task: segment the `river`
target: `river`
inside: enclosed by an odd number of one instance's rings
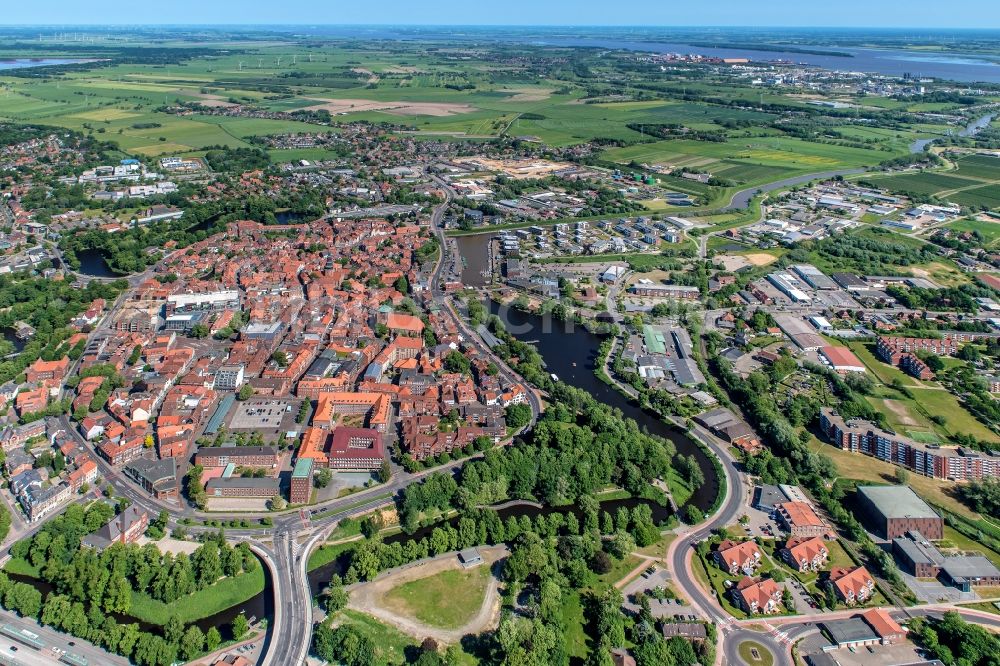
[[[733,42],[755,40],[754,34],[743,35],[735,28],[611,27],[606,28],[565,26],[535,27],[414,26],[410,27],[380,26],[313,26],[308,28],[296,26],[296,30],[338,38],[449,42],[525,44],[544,47],[576,47],[664,54],[694,54],[722,58],[747,58],[757,62],[779,61],[798,63],[840,72],[863,72],[898,77],[906,75],[967,82],[1000,82],[1000,62],[990,56],[960,51],[930,51],[838,45],[839,38],[852,43],[877,43],[885,36],[898,42],[904,36],[901,31],[884,31],[867,35],[859,42],[857,38],[865,29],[848,30],[842,35],[817,29],[780,29],[766,45],[768,50],[753,48],[754,44],[740,45]],[[915,41],[912,35],[904,35],[909,42],[924,44],[961,44],[964,37],[953,32],[935,37],[933,30],[924,30]],[[792,47],[784,51],[775,42],[796,40],[804,33],[821,35],[819,39],[799,50]],[[979,35],[981,39],[992,38],[993,34]],[[806,49],[825,53],[804,53]]]
[[[992,113],[980,117],[970,123],[963,129],[958,132],[958,136],[963,137],[973,136],[986,127],[997,117],[997,113]],[[910,153],[918,153],[924,151],[927,146],[937,140],[938,137],[916,139],[909,147]]]

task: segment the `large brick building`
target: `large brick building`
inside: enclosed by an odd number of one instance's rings
[[[831,533],[830,529],[807,502],[794,501],[777,504],[775,510],[782,528],[787,531],[790,535],[800,537],[823,537]]]
[[[924,444],[904,436],[881,429],[871,422],[858,419],[846,421],[830,408],[821,408],[820,427],[834,445],[848,451],[870,455],[884,461],[900,465],[924,476],[958,481],[973,480],[1000,476],[1000,455],[959,447],[948,447]]]
[[[939,540],[943,538],[943,519],[935,512],[907,486],[857,486],[857,496],[859,505],[870,525],[884,538],[894,539],[912,531],[919,532],[931,540]]]
[[[917,356],[917,352],[925,352],[940,355],[950,356],[956,354],[958,350],[956,338],[947,337],[939,339],[929,338],[913,338],[894,336],[880,336],[877,343],[876,352],[880,359],[886,362],[899,367],[905,372],[922,380],[933,380],[934,374],[926,364]]]
[[[378,470],[385,458],[385,448],[382,434],[375,429],[340,426],[331,431],[316,427],[308,429],[303,438],[298,454],[299,459],[313,459],[316,468],[326,467],[341,470]]]
[[[270,498],[279,495],[279,480],[275,478],[229,477],[220,477],[218,478],[210,479],[206,485],[206,491],[209,497],[237,497]]]
[[[231,463],[239,467],[272,468],[276,466],[278,461],[277,450],[271,446],[234,446],[230,447],[201,447],[195,455],[195,463],[207,468],[218,467],[224,467]]]
[[[308,504],[311,498],[314,463],[315,461],[311,458],[300,458],[296,463],[293,469],[290,481],[290,494],[289,501],[293,504]]]

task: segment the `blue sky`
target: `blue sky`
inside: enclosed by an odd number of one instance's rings
[[[363,2],[356,0],[302,0],[287,2],[271,0],[100,0],[91,3],[78,0],[38,0],[31,2],[5,1],[0,24],[175,24],[352,24],[563,25],[764,26],[953,27],[1000,28],[1000,4],[993,0],[711,0],[703,2],[687,0],[633,0],[622,2],[603,0],[505,0],[493,3],[480,0],[379,0]]]

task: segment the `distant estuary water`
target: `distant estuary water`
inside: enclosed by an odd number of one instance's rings
[[[92,61],[88,59],[58,58],[14,58],[12,59],[0,59],[0,71],[37,67],[66,65],[77,64]]]

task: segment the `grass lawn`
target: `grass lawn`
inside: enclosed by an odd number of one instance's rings
[[[484,601],[490,574],[489,567],[483,566],[468,570],[446,570],[436,574],[404,583],[392,589],[385,595],[384,602],[387,608],[411,617],[426,625],[447,629],[453,629],[461,627],[471,620],[481,608]]]
[[[946,426],[949,431],[956,434],[961,433],[970,434],[981,440],[996,442],[1000,441],[999,437],[980,422],[960,404],[957,398],[949,392],[943,390],[917,389],[912,391],[916,401],[927,413],[944,415],[946,419]]]
[[[743,663],[752,666],[772,666],[774,662],[773,656],[769,649],[757,642],[748,640],[740,643],[738,647],[738,651]]]
[[[395,628],[378,620],[370,615],[349,609],[342,610],[333,621],[334,626],[351,625],[361,634],[368,637],[375,645],[375,664],[401,664],[406,663],[406,652],[408,648],[419,650],[420,642]],[[480,661],[475,656],[463,651],[460,655],[458,660],[454,662],[454,666],[476,666]]]
[[[828,568],[847,567],[853,566],[856,564],[841,544],[839,540],[826,542],[829,553]]]
[[[377,664],[405,663],[405,651],[409,648],[414,648],[418,646],[419,642],[407,635],[367,614],[351,610],[345,609],[334,620],[335,625],[350,625],[369,638],[376,647],[375,659]]]
[[[358,542],[347,542],[329,545],[323,545],[313,551],[310,555],[307,570],[312,571],[337,559],[343,553],[353,549],[357,546]]]
[[[1000,568],[1000,554],[990,549],[982,544],[946,525],[944,529],[944,541],[939,544],[942,548],[952,547],[967,552],[976,552],[981,554],[991,561]]]
[[[567,652],[570,657],[579,659],[581,662],[586,659],[590,651],[588,639],[586,632],[586,619],[584,615],[580,593],[574,590],[565,590],[562,599],[562,616],[564,629],[564,638]]]
[[[18,574],[35,578],[39,578],[41,574],[39,569],[26,560],[21,558],[12,557],[4,567],[4,571],[11,573]]]
[[[612,586],[623,579],[626,575],[637,567],[643,560],[636,556],[631,555],[621,560],[612,559],[612,568],[608,573],[599,575],[595,577],[596,583],[595,587],[606,586]]]
[[[897,466],[860,453],[852,453],[822,442],[814,437],[810,440],[809,448],[815,452],[824,454],[831,458],[837,466],[840,477],[883,484],[895,482]],[[952,482],[925,477],[911,472],[907,483],[916,493],[926,500],[966,517],[977,519],[978,515],[955,498],[951,493],[957,484]]]
[[[153,599],[147,595],[133,592],[130,614],[141,620],[155,624],[164,625],[172,615],[179,617],[185,624],[223,610],[253,597],[264,589],[265,577],[262,565],[258,565],[255,571],[224,579],[212,586],[168,604]]]
[[[674,467],[671,467],[668,474],[667,482],[675,501],[678,506],[683,506],[693,494],[693,490],[687,481],[681,477]]]
[[[1000,615],[1000,608],[997,607],[994,602],[975,602],[977,603],[960,604],[960,608],[965,608],[982,611],[998,615]]]
[[[666,552],[670,545],[679,536],[672,532],[667,532],[656,542],[643,548],[639,548],[635,551],[652,557],[661,558],[665,557]]]

